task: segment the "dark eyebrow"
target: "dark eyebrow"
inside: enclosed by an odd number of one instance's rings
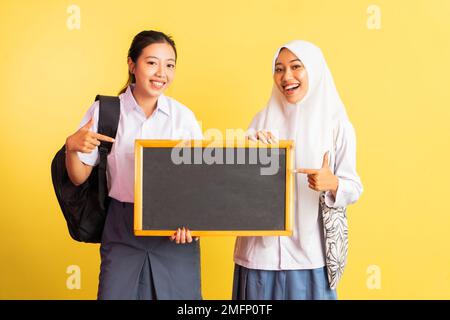
[[[298,59],[294,59],[288,62],[291,63],[297,61],[301,63],[302,63],[300,59],[296,58]],[[280,65],[281,64],[282,66],[282,63],[280,62],[278,62],[274,65]]]
[[[154,58],[158,60],[160,60],[158,57],[154,56],[148,56],[146,57],[145,58],[145,59],[150,58]],[[170,58],[166,60],[171,60],[171,61],[175,62],[175,59],[171,58]]]

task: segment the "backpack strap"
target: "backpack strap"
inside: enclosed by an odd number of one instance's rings
[[[99,112],[98,133],[114,138],[115,138],[117,132],[118,124],[120,116],[120,99],[116,96],[107,96],[97,95],[94,101],[99,101]],[[112,143],[101,141],[101,146],[107,149],[109,154],[112,147]]]
[[[107,96],[97,95],[95,99],[99,101],[99,110],[98,133],[114,138],[116,137],[117,130],[120,117],[120,99],[115,96]],[[98,166],[99,190],[99,197],[101,208],[102,210],[106,210],[104,201],[107,195],[107,190],[106,192],[107,185],[106,176],[107,156],[111,150],[112,146],[111,142],[100,141],[101,143],[98,148],[100,157]]]

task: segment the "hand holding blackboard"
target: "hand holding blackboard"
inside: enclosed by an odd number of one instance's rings
[[[255,141],[259,140],[264,143],[267,144],[279,143],[278,142],[278,140],[274,134],[269,131],[260,130],[253,134],[249,134],[248,137],[250,140]]]
[[[187,243],[191,243],[193,238],[192,237],[189,229],[184,227],[181,229],[182,228],[178,228],[176,232],[171,236],[168,238],[172,241],[176,240],[174,241],[178,244],[181,243],[183,244],[187,242]],[[194,240],[197,241],[199,240],[199,237],[194,237]]]

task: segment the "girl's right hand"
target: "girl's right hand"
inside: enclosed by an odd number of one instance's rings
[[[113,138],[100,134],[94,132],[90,130],[94,123],[94,119],[91,117],[90,121],[73,134],[66,139],[66,151],[70,152],[74,152],[76,151],[84,153],[91,153],[94,149],[100,145],[100,141],[111,142],[116,141]]]
[[[176,240],[174,241],[178,244],[191,243],[193,238],[196,241],[200,240],[199,239],[199,237],[196,237],[192,238],[190,231],[188,228],[182,227],[184,228],[178,228],[176,232],[171,236],[168,238],[172,241]]]
[[[251,140],[256,141],[258,140],[266,144],[278,143],[278,141],[274,134],[273,134],[269,131],[263,130],[261,130],[247,136]]]

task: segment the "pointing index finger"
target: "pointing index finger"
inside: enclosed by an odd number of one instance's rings
[[[298,168],[300,169],[296,169],[292,170],[293,173],[297,173],[310,174],[316,174],[318,170],[314,169],[308,169]]]
[[[97,133],[95,133],[94,136],[96,139],[107,142],[115,142],[115,139],[108,136]]]

